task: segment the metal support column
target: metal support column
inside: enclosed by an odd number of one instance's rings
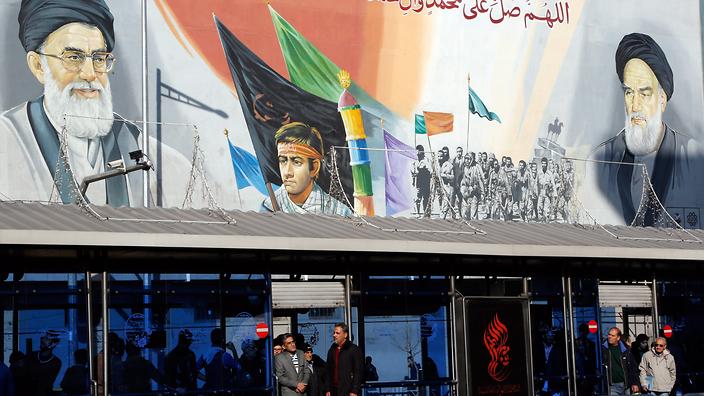
[[[568,349],[567,349],[569,361],[569,368],[568,372],[569,378],[569,392],[573,395],[577,395],[576,366],[574,343],[575,338],[574,331],[573,305],[571,281],[571,277],[567,277],[566,282],[566,298],[568,315],[565,319],[566,329],[569,325],[568,338]]]
[[[450,347],[452,370],[452,380],[453,382],[451,386],[452,391],[451,394],[456,396],[457,392],[458,370],[457,347],[457,330],[455,321],[456,299],[455,276],[450,274],[449,278],[450,284],[449,297],[450,295],[450,310],[449,314],[450,328],[450,337],[451,349]]]
[[[527,331],[529,335],[527,338],[529,351],[527,360],[530,366],[528,372],[530,388],[532,391],[533,387],[533,369],[534,365],[533,358],[532,331],[532,322],[530,308],[530,295],[527,277],[523,277],[523,295],[527,301],[528,308],[526,312],[527,324]]]
[[[654,337],[658,337],[660,330],[659,313],[657,297],[657,285],[655,276],[653,276],[651,288],[652,294],[652,309],[653,319],[654,333]]]
[[[142,0],[141,15],[142,50],[142,116],[143,120],[142,143],[142,149],[144,154],[149,158],[150,153],[149,148],[148,113],[148,83],[147,40],[147,0]],[[144,207],[149,207],[149,202],[150,174],[148,171],[143,174],[144,178],[143,191],[143,203]],[[160,163],[156,165],[161,167]]]
[[[78,275],[77,273],[72,272],[68,274],[68,288],[69,292],[68,299],[68,304],[70,308],[68,310],[68,329],[69,327],[68,336],[68,350],[73,351],[77,349],[78,339],[77,333],[78,325],[78,311],[77,307],[78,295],[77,289]]]
[[[345,275],[345,297],[344,295],[345,303],[345,321],[349,328],[349,338],[351,342],[353,339],[352,313],[351,300],[351,287],[352,289],[351,275],[347,274],[349,275]]]
[[[85,272],[86,291],[85,292],[86,298],[87,320],[87,333],[88,339],[87,339],[89,371],[90,395],[93,396],[98,394],[97,389],[95,362],[94,326],[92,292],[92,276],[91,272]]]
[[[109,289],[108,278],[108,274],[105,270],[102,274],[102,297],[103,337],[103,383],[104,395],[109,395],[109,371],[110,352],[109,345],[109,321],[108,298]]]

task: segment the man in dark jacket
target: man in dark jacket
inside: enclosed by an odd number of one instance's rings
[[[334,342],[329,349],[327,357],[327,371],[326,396],[357,396],[361,395],[361,386],[363,381],[364,369],[364,364],[362,355],[360,349],[350,341],[348,339],[349,327],[344,323],[337,323],[334,328],[333,337]]]
[[[326,379],[326,364],[321,357],[313,353],[313,347],[309,344],[305,344],[304,353],[307,365],[312,374],[309,383],[308,396],[324,396]]]
[[[638,364],[634,361],[633,356],[621,340],[621,330],[613,326],[608,332],[607,337],[607,341],[603,343],[602,363],[608,368],[607,375],[610,391],[610,395],[622,395],[629,394],[628,391],[632,393],[640,392],[639,379]]]
[[[174,389],[178,389],[181,391],[195,391],[197,387],[198,370],[196,360],[196,354],[189,348],[192,344],[193,336],[192,332],[188,329],[183,329],[179,332],[177,345],[166,356],[165,361],[166,381],[168,386]]]

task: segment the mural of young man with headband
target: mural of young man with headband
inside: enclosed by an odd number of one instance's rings
[[[275,141],[277,146],[279,169],[283,185],[276,190],[274,194],[280,208],[286,213],[351,216],[351,209],[325,192],[316,182],[321,170],[324,150],[321,135],[316,129],[300,122],[294,122],[282,126],[275,134]],[[267,197],[262,204],[263,211],[273,211],[271,198]]]

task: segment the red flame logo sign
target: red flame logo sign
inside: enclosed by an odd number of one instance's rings
[[[487,368],[488,375],[498,382],[503,382],[510,376],[510,347],[506,345],[508,341],[508,328],[500,320],[497,313],[484,331],[483,341],[485,346],[489,353],[491,359]]]

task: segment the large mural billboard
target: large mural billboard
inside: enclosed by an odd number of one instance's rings
[[[1,0],[0,17],[6,27],[0,33],[4,56],[0,60],[0,191],[3,199],[64,202],[85,201],[97,204],[203,207],[342,216],[391,216],[550,222],[572,222],[701,228],[704,188],[702,176],[704,108],[701,2],[684,0],[668,6],[659,1],[556,0],[530,1],[395,0],[328,2],[309,0],[235,1],[141,0]]]

